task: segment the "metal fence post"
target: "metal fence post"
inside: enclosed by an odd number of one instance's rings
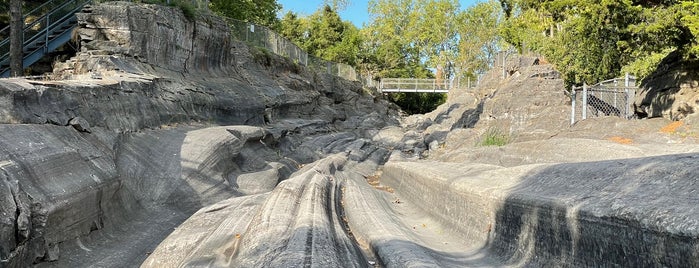
[[[583,83],[582,102],[582,118],[583,120],[586,119],[587,115],[587,87],[586,83]]]
[[[632,97],[629,93],[630,81],[630,76],[628,72],[625,75],[625,89],[624,87],[626,98],[625,113],[626,119],[630,119],[632,115],[631,114]]]
[[[571,96],[572,100],[571,105],[571,124],[572,126],[575,122],[575,118],[576,98],[576,94],[575,87],[573,86],[571,86]]]

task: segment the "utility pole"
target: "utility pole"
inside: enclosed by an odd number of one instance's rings
[[[10,0],[10,15],[11,19],[10,26],[10,62],[11,76],[21,76],[23,73],[23,30],[22,5],[22,0]]]

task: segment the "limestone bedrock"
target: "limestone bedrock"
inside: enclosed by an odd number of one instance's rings
[[[500,68],[486,74],[477,89],[450,91],[447,102],[431,113],[402,118],[397,108],[357,82],[314,71],[271,53],[262,61],[258,49],[230,38],[230,28],[220,19],[203,14],[188,20],[179,8],[117,1],[91,5],[78,15],[81,50],[73,59],[55,65],[51,80],[0,79],[0,240],[0,267],[193,267],[487,267],[491,266],[646,267],[699,267],[699,175],[696,115],[674,123],[662,118],[629,121],[615,118],[594,118],[568,126],[570,110],[559,74],[550,66],[529,57],[515,57],[507,63],[508,77],[502,80]],[[483,146],[483,138],[494,129],[508,137],[505,146]]]

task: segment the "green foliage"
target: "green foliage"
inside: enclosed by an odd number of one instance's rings
[[[699,37],[699,4],[694,1],[653,1],[607,0],[598,1],[584,0],[548,0],[544,1],[522,0],[499,0],[508,17],[501,29],[502,37],[521,51],[533,50],[542,54],[561,71],[568,84],[592,83],[620,75],[621,71],[633,71],[635,75],[641,79],[649,73],[662,56],[676,50],[683,51],[685,58],[697,57],[697,37]]]
[[[644,57],[639,57],[622,68],[622,72],[625,73],[635,74],[638,77],[646,77],[652,73],[657,67],[663,59],[664,59],[672,52],[676,50],[676,48],[671,47],[659,52],[653,52],[649,55]]]
[[[324,6],[328,6],[332,8],[333,10],[338,11],[338,12],[343,10],[346,8],[350,1],[348,0],[324,0],[323,3]]]
[[[477,78],[477,74],[486,73],[494,63],[496,53],[500,50],[502,46],[498,31],[499,27],[502,22],[502,10],[495,0],[484,2],[480,2],[459,14],[457,30],[459,35],[458,52],[457,60],[455,64],[458,70],[457,73],[463,81],[469,77],[473,79]]]
[[[276,28],[279,22],[277,14],[281,7],[275,0],[210,0],[209,5],[210,10],[221,16],[243,21],[251,22],[260,25],[267,26],[271,28]]]
[[[457,0],[373,0],[369,2],[370,23],[361,30],[365,41],[362,48],[362,68],[377,78],[436,78],[446,80],[459,77],[465,81],[487,71],[492,66],[494,56],[501,44],[498,34],[498,26],[502,21],[502,11],[496,1],[482,2],[462,12]],[[446,95],[429,94],[403,93],[389,95],[389,98],[410,114],[429,112],[446,101]]]
[[[687,28],[693,38],[688,46],[687,50],[687,54],[694,57],[699,57],[699,2],[693,1],[682,1],[681,6],[682,17],[680,20],[683,26]]]
[[[254,61],[265,66],[271,66],[272,62],[272,53],[268,50],[264,48],[255,46],[251,46],[250,51],[252,55]]]
[[[196,18],[197,12],[196,7],[190,2],[192,1],[182,0],[174,0],[170,1],[170,6],[175,6],[179,8],[183,13],[186,18],[190,20],[194,20]]]
[[[457,19],[459,8],[458,1],[452,0],[374,0],[369,2],[369,10],[371,18],[371,23],[363,29],[362,34],[367,41],[365,45],[365,51],[368,56],[365,60],[365,68],[371,71],[380,77],[416,77],[427,76],[426,71],[428,66],[442,71],[445,75],[440,78],[451,77],[458,48]]]
[[[307,17],[300,18],[295,14],[290,12],[284,15],[281,20],[279,28],[282,35],[288,38],[310,54],[329,61],[344,63],[353,66],[357,66],[360,56],[360,47],[362,40],[358,29],[351,23],[347,21],[342,21],[338,14],[329,6],[326,6]]]
[[[491,127],[482,135],[478,145],[483,146],[503,146],[510,143],[511,139],[509,135],[497,128]]]
[[[415,114],[422,114],[430,112],[437,108],[440,105],[446,102],[447,97],[446,94],[424,93],[392,93],[388,95],[388,99],[393,102],[397,104],[403,111],[410,115]]]

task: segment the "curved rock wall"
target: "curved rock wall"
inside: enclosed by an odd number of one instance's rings
[[[0,80],[0,153],[0,267],[51,266],[63,267],[200,266],[385,266],[389,267],[540,266],[699,266],[696,198],[697,146],[666,133],[662,140],[679,144],[634,144],[637,140],[599,136],[583,127],[569,129],[561,81],[551,66],[533,64],[533,60],[520,60],[504,81],[492,73],[479,90],[451,92],[449,102],[431,114],[405,119],[401,128],[389,104],[364,92],[359,84],[303,69],[284,58],[264,53],[227,38],[224,23],[209,16],[190,21],[175,8],[119,2],[112,2],[87,9],[80,15],[82,51],[72,60],[57,65],[55,76],[66,78],[60,81]],[[514,135],[510,145],[486,148],[475,145],[483,132],[493,126]],[[631,128],[624,124],[597,131],[609,135],[656,128],[644,121]]]
[[[682,59],[680,53],[670,53],[659,65],[655,71],[642,81],[640,90],[636,94],[634,102],[635,113],[643,118],[648,117],[663,117],[675,121],[684,119],[689,116],[699,112],[699,76],[696,71],[699,66],[699,60],[695,59]]]
[[[456,165],[447,163],[390,161],[383,168],[382,182],[396,191],[400,197],[416,205],[451,228],[453,234],[482,247],[508,265],[560,266],[583,267],[601,266],[652,267],[662,266],[691,267],[699,265],[699,258],[696,240],[699,235],[699,217],[694,204],[696,184],[697,165],[693,164],[699,155],[690,154],[596,162],[549,165],[528,165],[509,168],[481,165]]]
[[[53,75],[62,80],[42,80],[8,79],[0,81],[0,143],[0,177],[0,267],[22,267],[40,262],[60,260],[55,265],[69,267],[85,265],[85,259],[98,266],[138,265],[147,256],[142,253],[151,249],[188,215],[200,208],[234,196],[269,191],[302,165],[326,154],[313,148],[295,150],[309,136],[347,129],[352,140],[359,138],[367,128],[376,129],[396,122],[397,112],[364,92],[358,83],[303,69],[280,56],[270,55],[262,62],[255,57],[256,49],[231,39],[227,25],[218,18],[201,16],[194,20],[186,19],[178,8],[120,2],[108,2],[88,7],[79,15],[81,50],[72,60],[57,64]],[[249,126],[215,127],[218,125],[245,125]],[[132,256],[120,259],[114,256]]]

